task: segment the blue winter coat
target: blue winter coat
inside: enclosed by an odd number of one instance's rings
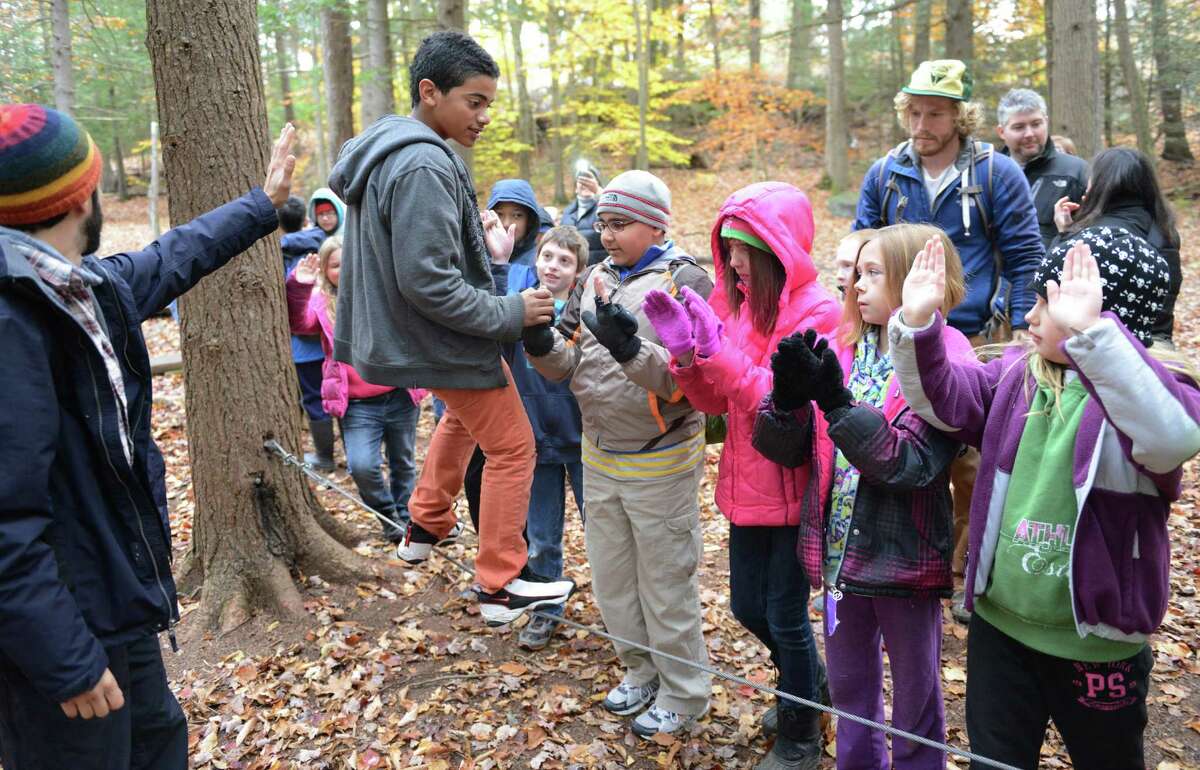
[[[300,260],[308,254],[317,252],[326,237],[326,233],[320,227],[311,227],[297,232],[284,234],[281,238],[281,247],[284,264],[284,278],[289,277]],[[319,336],[299,335],[291,335],[291,349],[293,362],[298,364],[323,361],[324,357]]]
[[[125,458],[117,429],[118,409],[101,357],[83,330],[16,249],[19,242],[48,253],[51,247],[16,231],[0,227],[0,393],[0,599],[0,662],[14,664],[46,699],[60,703],[95,686],[109,662],[105,649],[165,630],[178,618],[170,555],[163,459],[151,436],[151,373],[141,324],[210,273],[278,227],[276,211],[263,191],[259,189],[168,232],[144,250],[100,259],[85,257],[82,265],[103,279],[93,290],[122,371],[134,451],[132,465]]]
[[[537,240],[542,223],[541,208],[538,204],[531,185],[526,180],[516,179],[507,179],[496,182],[492,187],[487,205],[488,209],[493,209],[501,203],[508,202],[519,204],[527,209],[527,232],[514,246],[510,263],[514,265],[533,265],[536,260]]]
[[[504,353],[533,430],[537,448],[537,463],[542,464],[568,464],[581,462],[580,450],[582,429],[581,416],[576,398],[570,389],[570,378],[556,384],[544,378],[535,370],[525,355],[522,342],[504,345]],[[497,294],[518,294],[525,289],[539,285],[536,271],[527,265],[511,265],[506,266],[493,265]]]
[[[967,282],[967,298],[948,315],[949,324],[969,336],[979,334],[992,314],[990,301],[997,288],[996,263],[993,244],[998,247],[1003,279],[1011,286],[1009,309],[1013,328],[1026,328],[1025,315],[1036,299],[1028,284],[1045,251],[1028,182],[1019,166],[1004,154],[990,152],[991,144],[965,142],[955,166],[960,172],[931,204],[921,171],[908,142],[874,163],[863,178],[853,229],[875,228],[902,222],[933,224],[945,231],[960,253]],[[961,171],[971,165],[972,144],[976,151],[968,186],[979,189],[978,195],[961,195]],[[988,210],[992,236],[990,240],[976,204],[981,197]],[[889,180],[894,181],[898,190],[887,194],[887,212],[880,212]],[[969,228],[963,226],[963,205],[968,208]],[[902,214],[895,213],[903,201]]]

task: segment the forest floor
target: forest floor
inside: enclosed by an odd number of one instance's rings
[[[172,685],[188,716],[194,768],[399,768],[752,767],[770,747],[757,725],[770,700],[751,688],[714,681],[711,711],[688,735],[659,742],[638,741],[628,730],[629,720],[612,716],[597,703],[621,675],[610,643],[583,632],[561,631],[547,650],[534,655],[516,647],[516,629],[488,630],[462,595],[471,581],[449,562],[436,556],[396,582],[333,587],[316,575],[301,575],[308,616],[301,623],[258,617],[222,636],[188,628],[199,597],[182,597],[183,635],[192,638],[179,655],[165,654]],[[1184,498],[1174,506],[1169,523],[1173,543],[1172,596],[1167,618],[1152,643],[1155,656],[1146,747],[1149,768],[1200,768],[1200,492],[1195,461],[1187,469]],[[712,503],[720,447],[710,447],[701,498],[704,550],[700,574],[705,636],[711,661],[720,668],[765,684],[774,681],[765,649],[733,619],[728,606],[727,524]],[[153,430],[165,454],[177,556],[188,548],[194,502],[189,476],[182,377],[177,373],[156,378]],[[674,194],[675,237],[693,253],[707,255],[711,220],[725,195],[751,180],[746,172],[665,172]],[[1177,340],[1196,364],[1200,357],[1200,199],[1178,200],[1186,280],[1177,309]],[[966,746],[963,710],[966,677],[965,630],[945,609],[942,669],[949,743]],[[572,502],[565,535],[567,572],[581,588],[568,605],[568,617],[591,626],[603,626],[591,596],[581,525]],[[817,218],[816,261],[828,281],[834,247],[850,221],[828,215],[826,194],[815,189],[819,168],[783,170],[780,177],[811,192]],[[145,198],[121,202],[106,198],[105,254],[148,242]],[[324,490],[318,496],[337,516],[363,531],[360,553],[382,560],[394,559],[369,515]],[[171,319],[158,317],[144,326],[152,355],[178,350],[179,335]],[[1052,730],[1042,752],[1043,768],[1071,767],[1059,737]],[[1168,184],[1195,191],[1200,171],[1165,172]],[[428,400],[419,427],[418,460],[422,459],[432,426]],[[460,543],[447,552],[469,563],[474,548]],[[343,465],[333,480],[353,490]],[[832,742],[824,766],[834,767]]]

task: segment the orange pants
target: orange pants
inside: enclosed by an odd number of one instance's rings
[[[447,408],[432,437],[417,485],[408,503],[412,520],[440,539],[449,533],[456,521],[453,504],[462,487],[468,462],[477,443],[488,458],[482,478],[478,552],[475,563],[476,581],[486,591],[494,593],[520,574],[527,561],[527,545],[523,535],[536,461],[536,447],[532,429],[507,364],[502,362],[508,386],[494,389],[433,389],[433,393],[444,401]]]

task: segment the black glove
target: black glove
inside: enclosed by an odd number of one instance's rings
[[[539,357],[548,355],[553,348],[555,341],[555,334],[548,322],[523,328],[521,337],[525,352],[528,356]]]
[[[624,363],[634,358],[640,350],[641,340],[637,335],[638,329],[638,321],[631,313],[618,303],[603,301],[597,296],[596,301],[596,312],[584,311],[581,316],[583,322],[600,344],[607,348],[618,363]]]
[[[819,357],[814,359],[811,350],[813,344],[825,345],[825,340],[818,340],[815,330],[808,330],[802,334],[796,333],[785,338],[781,341],[776,352],[771,357],[771,365],[773,376],[772,402],[779,411],[792,411],[813,400],[814,396],[813,380],[819,367]]]

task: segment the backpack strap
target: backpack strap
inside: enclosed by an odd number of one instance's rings
[[[910,140],[905,140],[888,152],[880,166],[877,182],[877,189],[882,189],[883,193],[880,203],[880,218],[881,226],[885,227],[889,225],[888,205],[892,194],[895,193],[899,199],[896,215],[897,222],[901,221],[903,211],[907,203],[907,199],[903,194],[895,180],[894,175],[891,171],[893,160],[902,156],[907,150]]]

